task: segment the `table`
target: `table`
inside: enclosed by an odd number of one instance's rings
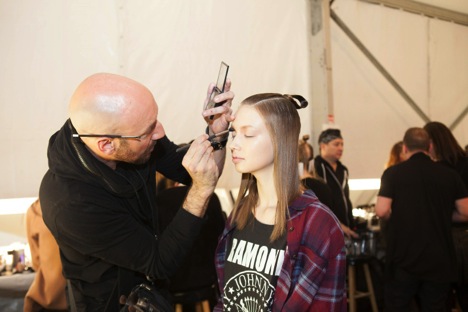
[[[27,272],[10,275],[2,276],[0,278],[0,311],[5,312],[23,312],[24,297],[28,290],[31,284],[34,279],[35,273],[33,272],[25,271]]]

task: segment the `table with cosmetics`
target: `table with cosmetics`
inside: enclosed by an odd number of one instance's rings
[[[6,246],[0,248],[0,311],[5,312],[23,312],[23,304],[25,295],[34,279],[35,273],[30,268],[30,262],[24,250],[29,248],[25,245],[12,244],[14,245]]]

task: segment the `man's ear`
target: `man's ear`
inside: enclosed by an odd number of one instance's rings
[[[113,139],[105,138],[100,138],[97,142],[97,147],[100,152],[106,155],[112,155],[115,151],[114,143],[115,145],[115,143]]]
[[[402,147],[404,154],[408,154],[409,152],[409,151],[406,145],[404,143]]]

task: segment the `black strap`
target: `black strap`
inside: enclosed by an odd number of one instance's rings
[[[69,279],[66,280],[67,284],[68,299],[70,307],[70,312],[77,312],[77,309],[75,300],[73,292],[71,283]]]

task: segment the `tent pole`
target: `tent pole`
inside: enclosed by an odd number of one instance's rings
[[[311,79],[311,98],[310,102],[311,106],[312,136],[311,144],[314,146],[314,150],[318,152],[318,143],[315,142],[321,132],[324,128],[333,126],[334,122],[333,90],[332,83],[332,66],[330,36],[330,7],[329,0],[309,0],[311,16],[310,17],[311,37],[310,35]]]
[[[426,123],[431,121],[428,117],[415,102],[389,73],[371,53],[354,34],[337,15],[332,9],[331,12],[331,17],[340,28],[372,63],[387,80],[399,93],[413,109]]]

